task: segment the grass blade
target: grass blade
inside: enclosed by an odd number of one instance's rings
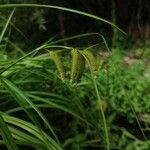
[[[36,124],[37,124],[38,127],[39,125],[39,129],[40,131],[40,126],[35,116],[32,111],[27,110],[26,107],[30,106],[34,109],[32,110],[35,110],[40,117],[47,126],[57,141],[58,143],[59,141],[55,133],[45,117],[39,109],[31,102],[29,98],[25,96],[21,90],[17,88],[14,84],[5,78],[1,76],[0,75],[0,79],[2,84],[10,93],[15,99],[17,102],[24,110],[27,114],[30,119]],[[48,142],[47,144],[49,145]]]
[[[96,16],[92,14],[77,10],[69,8],[57,6],[52,5],[48,5],[32,4],[6,4],[4,5],[0,5],[0,8],[4,9],[5,8],[12,8],[17,7],[15,8],[24,7],[33,7],[37,8],[35,7],[44,8],[48,8],[60,10],[73,13],[85,16],[96,20],[101,21],[110,25],[113,27],[114,27],[120,31],[125,34],[125,32],[117,26],[109,21],[106,20],[100,17]]]
[[[19,139],[21,140],[25,140],[21,142],[29,142],[29,144],[32,140],[36,139],[37,140],[32,143],[35,143],[36,142],[42,146],[43,145],[45,145],[44,147],[46,147],[45,142],[43,136],[44,135],[41,135],[44,134],[46,138],[47,138],[50,143],[50,147],[47,149],[53,150],[53,149],[56,150],[62,150],[62,149],[59,144],[56,143],[52,138],[42,131],[42,133],[42,134],[41,133],[38,128],[34,125],[26,121],[9,115],[5,114],[3,114],[3,117],[5,121],[6,122],[15,127],[16,128],[11,129],[11,130],[18,141]],[[14,131],[18,129],[14,129],[17,128],[27,131],[25,132],[30,134],[26,134],[23,132],[20,134],[17,132]],[[19,132],[21,132],[20,129]],[[31,135],[30,136],[30,137],[27,136]],[[51,147],[52,149],[50,149]]]
[[[10,131],[7,126],[7,125],[4,120],[1,114],[0,115],[0,133],[5,142],[6,146],[7,146],[8,150],[19,150],[12,136]]]
[[[6,23],[0,35],[0,44],[2,40],[5,33],[10,22],[13,15],[15,11],[15,8],[14,8],[9,16],[9,18],[8,18]]]

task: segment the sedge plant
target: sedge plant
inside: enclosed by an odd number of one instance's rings
[[[109,150],[110,150],[109,134],[108,133],[107,123],[105,115],[104,110],[106,106],[106,103],[102,100],[101,99],[98,89],[96,81],[97,73],[99,69],[102,64],[102,61],[98,54],[97,54],[94,56],[90,51],[86,49],[82,51],[81,51],[77,49],[73,48],[71,51],[72,59],[72,65],[71,70],[70,81],[73,83],[78,83],[80,80],[83,74],[85,66],[85,62],[87,62],[88,66],[89,66],[93,83],[93,85],[95,89],[97,100],[97,104],[100,110],[104,127],[105,141],[106,145],[106,149]],[[57,54],[60,54],[56,51],[50,51],[50,55],[54,62],[57,68],[60,75],[61,80],[64,82],[64,69],[62,65],[63,64],[59,55]]]
[[[0,131],[0,135],[4,138],[0,140],[0,144],[5,144],[9,150],[14,150],[18,149],[18,145],[28,145],[33,147],[38,150],[42,149],[57,150],[61,150],[63,149],[59,140],[54,130],[43,113],[39,108],[54,108],[68,113],[82,121],[88,123],[84,118],[80,117],[80,115],[63,105],[55,101],[50,101],[37,95],[33,92],[26,92],[21,89],[14,84],[8,77],[14,74],[21,73],[22,69],[23,70],[21,62],[26,59],[26,60],[30,59],[29,56],[35,56],[39,50],[55,48],[63,48],[67,49],[68,48],[63,46],[57,45],[51,45],[61,42],[79,37],[86,36],[86,35],[82,35],[49,43],[45,43],[27,54],[22,53],[22,57],[16,60],[1,68],[0,73],[0,85],[1,89],[4,93],[8,93],[8,103],[10,103],[12,98],[16,106],[15,107],[0,113],[0,124],[1,126]],[[86,60],[90,68],[92,79],[101,113],[102,118],[104,126],[104,130],[106,143],[106,149],[109,150],[110,148],[109,137],[103,105],[97,86],[96,81],[96,73],[100,65],[99,61],[99,57],[95,56],[87,50],[81,51],[74,49],[72,51],[73,62],[72,60],[71,82],[79,82],[82,76],[85,65]],[[28,4],[8,4],[4,5],[0,5],[0,9],[13,8],[0,35],[0,43],[4,36],[13,15],[16,9],[21,8],[27,7],[36,8],[46,8],[60,10],[81,15],[100,21],[104,22],[116,28],[124,33],[123,31],[114,24],[100,17],[84,12],[68,8],[57,6],[48,5]],[[65,76],[62,65],[60,66],[61,62],[60,58],[57,54],[52,52],[51,56],[55,63],[58,70],[61,75],[60,78],[65,82]],[[26,121],[18,117],[14,117],[13,114],[19,112],[19,111],[23,112],[30,121]],[[39,121],[39,117],[43,124],[44,123],[48,130],[50,134],[49,135],[43,130]],[[26,61],[23,65],[25,64],[33,67],[31,61]],[[46,75],[41,73],[41,77],[46,77]],[[25,81],[29,83],[38,82],[32,80],[33,82]],[[54,98],[54,95],[49,95]],[[36,64],[39,68],[41,66]],[[26,84],[21,82],[19,83]]]

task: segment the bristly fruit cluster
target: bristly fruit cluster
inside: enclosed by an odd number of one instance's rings
[[[72,62],[70,78],[70,81],[73,83],[78,83],[80,80],[84,72],[86,63],[86,61],[88,65],[92,76],[96,79],[97,73],[102,64],[102,61],[99,54],[98,53],[94,54],[90,51],[85,49],[86,50],[81,50],[83,51],[74,48],[74,49],[71,50]],[[61,80],[64,82],[66,78],[65,77],[65,71],[61,57],[61,54],[57,51],[49,51],[50,56],[52,60],[53,60],[60,75]]]

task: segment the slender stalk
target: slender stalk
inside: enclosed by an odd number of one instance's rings
[[[100,109],[102,117],[104,128],[105,137],[106,143],[106,150],[110,150],[110,146],[109,137],[107,125],[106,120],[105,114],[103,108],[102,104],[101,106],[100,104]],[[96,94],[98,101],[102,102],[101,101],[101,100],[100,96],[96,82],[96,80],[94,76],[92,75],[93,84],[95,89]]]
[[[145,140],[148,147],[149,149],[150,147],[150,145],[146,136],[142,128],[142,126],[136,113],[135,110],[133,103],[129,101],[128,97],[128,93],[127,95],[126,93],[128,101],[130,102],[130,106],[135,117],[136,121],[143,136]]]
[[[86,57],[83,53],[83,55],[87,62],[89,66],[91,74],[92,79],[96,94],[97,99],[98,103],[99,101],[101,105],[100,106],[100,112],[101,114],[104,127],[105,140],[106,144],[106,150],[110,150],[110,145],[108,131],[106,120],[106,119],[103,108],[102,103],[102,102],[98,89],[96,82],[96,75],[94,70],[93,69],[93,65],[91,64],[93,60],[93,58],[92,56],[91,60],[92,58],[91,63],[89,59],[91,58],[87,58],[87,55]],[[102,38],[104,41],[104,43],[108,49],[109,51],[109,49],[106,42],[104,37],[99,34]],[[91,56],[92,55],[88,56],[91,57]]]

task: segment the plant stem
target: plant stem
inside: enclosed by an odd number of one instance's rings
[[[104,106],[100,105],[100,109],[102,117],[104,128],[105,137],[106,139],[105,138],[106,142],[106,149],[109,150],[110,150],[110,146],[109,139],[108,130],[107,126],[106,119],[104,112],[103,107]],[[96,82],[95,77],[92,75],[93,84],[96,92],[96,94],[98,101],[102,102],[101,101],[101,100],[100,96]]]

